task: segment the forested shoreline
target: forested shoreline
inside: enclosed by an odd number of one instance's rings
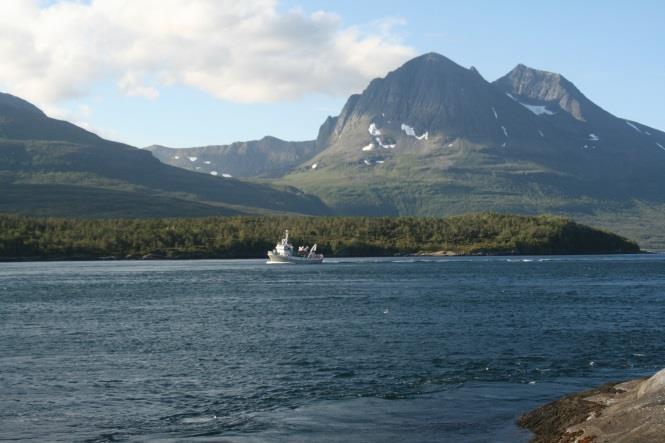
[[[262,258],[281,237],[285,228],[290,230],[292,243],[296,245],[317,243],[320,251],[327,256],[386,256],[416,254],[476,255],[637,253],[641,250],[636,243],[619,236],[554,216],[524,216],[490,213],[483,213],[443,218],[409,217],[324,217],[270,216],[155,219],[84,219],[34,218],[12,215],[0,215],[0,260],[84,260],[107,259],[161,259]]]

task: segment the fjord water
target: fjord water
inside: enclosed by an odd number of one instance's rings
[[[647,375],[665,366],[665,255],[633,256],[524,257],[330,260],[321,266],[267,266],[263,260],[209,261],[5,263],[0,268],[0,439],[66,441],[146,441],[303,442],[317,441],[374,442],[400,441],[511,442],[528,440],[528,434],[513,424],[521,413],[564,394],[611,381]]]

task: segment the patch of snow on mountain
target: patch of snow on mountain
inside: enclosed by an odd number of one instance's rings
[[[194,156],[192,157],[188,157],[189,161],[192,162],[196,162],[198,159],[199,158]]]
[[[381,135],[381,131],[377,128],[375,123],[371,123],[368,129],[369,133],[373,136],[379,136]]]
[[[377,160],[375,163],[379,164],[383,164],[384,162],[384,160]]]
[[[541,131],[543,130],[538,130],[539,133],[542,138],[545,138],[545,136],[543,132]]]
[[[227,173],[222,173],[222,177],[227,178],[232,178],[232,175]]]
[[[651,136],[651,133],[647,131],[644,131],[645,134],[649,136]]]
[[[318,163],[314,163],[313,165],[312,163],[311,169],[317,169],[318,165]]]
[[[506,137],[510,136],[509,135],[506,127],[505,126],[501,126],[503,132]]]
[[[510,98],[515,101],[518,101],[512,94],[508,93],[505,94]]]
[[[661,148],[661,149],[665,151],[665,146],[661,145],[663,144],[657,142],[656,145]]]
[[[503,148],[505,148],[507,146],[507,142],[503,142],[501,146]]]
[[[369,166],[370,164],[371,166],[371,162],[367,160],[363,160],[365,164]]]
[[[453,143],[449,143],[448,146],[449,147],[453,147]]]
[[[550,115],[554,115],[554,112],[551,111],[546,108],[546,106],[540,105],[530,105],[523,103],[519,102],[520,104],[529,110],[536,115],[544,115],[542,114]]]
[[[374,149],[374,145],[373,143],[369,143],[369,144],[363,147],[362,150],[363,151],[372,151]]]
[[[180,158],[180,156],[175,156],[173,157],[175,160],[179,160]]]
[[[211,163],[211,161],[206,161],[204,162],[206,165],[210,165]]]
[[[492,109],[494,115],[496,117],[494,118],[498,120],[498,115],[496,110],[493,106]]]
[[[643,133],[643,131],[634,124],[629,121],[625,120],[626,124],[635,130],[639,133]]]
[[[199,166],[195,167],[195,170],[200,170],[201,168],[202,167]]]
[[[428,131],[423,134],[419,136],[415,133],[415,129],[412,127],[406,124],[402,123],[401,128],[401,130],[403,130],[407,136],[412,136],[419,140],[428,140]]]
[[[217,176],[218,174],[218,172],[216,171],[211,171],[210,174],[214,176]]]
[[[589,140],[592,141],[599,141],[600,139],[596,134],[592,133],[590,133],[589,136]]]
[[[380,137],[375,137],[375,140],[377,144],[381,147],[385,149],[393,149],[397,146],[394,144],[383,144]]]

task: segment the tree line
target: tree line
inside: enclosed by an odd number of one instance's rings
[[[483,213],[445,218],[423,217],[337,217],[257,216],[157,219],[87,219],[33,218],[14,215],[0,215],[0,259],[87,259],[110,258],[124,259],[149,258],[262,258],[282,236],[285,229],[289,229],[294,246],[318,244],[319,251],[328,256],[382,256],[449,251],[456,254],[560,254],[640,252],[637,244],[617,235],[576,223],[568,219],[551,216],[525,216],[491,213]]]

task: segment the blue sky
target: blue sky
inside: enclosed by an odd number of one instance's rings
[[[488,1],[284,0],[274,7],[273,16],[298,10],[306,18],[301,21],[275,21],[269,16],[266,23],[274,28],[257,53],[269,52],[270,64],[248,59],[238,66],[215,65],[216,46],[201,58],[212,62],[201,67],[192,80],[164,80],[168,75],[153,68],[160,60],[132,61],[131,72],[140,72],[138,81],[133,74],[119,80],[118,65],[126,61],[116,61],[105,71],[87,73],[80,83],[64,84],[58,67],[49,65],[55,74],[44,76],[53,81],[42,85],[39,78],[19,85],[9,73],[3,77],[0,67],[0,86],[3,90],[25,96],[61,116],[84,124],[105,136],[138,146],[155,143],[180,147],[227,143],[270,135],[291,140],[312,139],[327,115],[336,115],[350,93],[359,92],[369,77],[397,67],[405,57],[405,51],[417,54],[432,51],[438,52],[467,67],[473,65],[491,82],[520,63],[533,67],[562,73],[595,102],[614,114],[665,130],[665,115],[661,107],[665,100],[665,3],[657,1],[558,1],[554,2]],[[346,54],[338,49],[331,57],[352,57],[360,51],[362,38],[383,39],[374,53],[377,58],[368,68],[361,59],[348,69],[320,74],[301,72],[303,88],[287,84],[279,76],[262,83],[262,76],[271,77],[270,67],[279,63],[280,47],[273,48],[270,38],[291,44],[311,38],[325,40],[350,28],[358,34]],[[74,64],[81,50],[76,40],[68,34],[63,44],[75,47],[64,52],[64,60],[71,55]],[[292,51],[290,57],[311,57],[311,46]],[[72,70],[87,71],[86,65],[104,60],[89,62],[89,55]],[[255,84],[264,90],[258,100],[250,99]],[[62,17],[70,17],[74,24],[81,16],[61,10]],[[243,69],[259,70],[247,74],[248,84],[242,85]],[[214,81],[217,74],[229,76],[228,84]],[[334,14],[323,18],[311,16],[320,10]],[[223,24],[212,25],[212,35],[217,28],[224,39]],[[96,33],[96,29],[81,31],[80,40],[86,40],[85,32]],[[53,89],[63,87],[62,94],[54,94]],[[317,25],[328,30],[319,34]],[[283,87],[286,92],[271,94]],[[284,37],[279,33],[298,33]]]

